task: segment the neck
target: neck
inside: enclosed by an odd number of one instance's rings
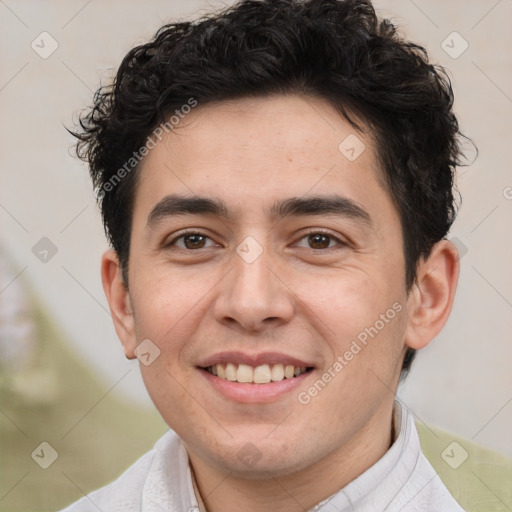
[[[312,508],[344,487],[373,465],[387,452],[393,441],[392,407],[388,407],[380,412],[348,442],[332,453],[303,470],[298,472],[291,472],[283,476],[274,476],[269,473],[267,478],[250,480],[238,477],[233,472],[221,471],[206,464],[189,451],[192,472],[195,476],[198,489],[208,512],[228,512],[242,510],[246,512],[266,512],[270,510],[277,512],[303,512]]]

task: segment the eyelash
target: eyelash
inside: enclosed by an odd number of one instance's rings
[[[303,240],[305,238],[312,235],[319,234],[326,236],[335,241],[338,242],[338,246],[345,247],[349,244],[339,239],[330,232],[320,229],[316,229],[308,232],[302,235],[299,240]],[[165,245],[165,248],[169,248],[175,244],[175,242],[189,235],[199,235],[211,239],[211,238],[204,234],[199,231],[192,230],[188,230],[175,237],[172,241]],[[337,248],[335,247],[328,247],[323,249],[318,249],[308,248],[311,250],[316,252],[320,251],[324,251]],[[192,252],[197,251],[205,248],[195,249],[189,249],[181,247],[179,248],[183,250]]]

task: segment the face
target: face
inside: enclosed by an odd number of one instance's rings
[[[141,167],[134,206],[129,265],[129,302],[134,325],[121,336],[128,355],[145,339],[147,357],[140,367],[148,392],[168,425],[182,437],[192,458],[217,469],[251,477],[291,474],[337,456],[339,461],[385,422],[387,427],[403,355],[408,312],[400,218],[382,179],[373,142],[354,130],[328,103],[311,97],[275,96],[199,106],[146,156]]]

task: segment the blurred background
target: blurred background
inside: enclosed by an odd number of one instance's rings
[[[0,0],[0,175],[0,427],[1,431],[0,511],[55,510],[111,480],[154,444],[167,427],[155,412],[143,386],[136,361],[127,362],[114,331],[100,280],[100,256],[107,246],[85,166],[70,155],[73,140],[63,127],[72,125],[79,110],[90,104],[94,90],[111,76],[130,47],[146,42],[162,24],[181,18],[192,18],[231,3],[196,0],[151,0],[127,2],[120,0]],[[381,0],[373,2],[380,14],[393,20],[410,39],[428,48],[432,60],[448,68],[456,98],[456,109],[463,132],[476,142],[480,157],[468,146],[469,164],[459,170],[458,185],[463,201],[450,235],[461,253],[461,277],[452,315],[444,331],[418,357],[399,395],[421,422],[437,426],[512,458],[512,267],[512,176],[510,160],[512,120],[512,0]]]

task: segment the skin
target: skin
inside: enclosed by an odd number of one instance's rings
[[[116,328],[127,357],[134,358],[137,345],[148,338],[160,349],[160,356],[141,370],[148,392],[166,422],[185,443],[202,498],[209,512],[232,511],[298,511],[310,509],[361,474],[385,454],[392,441],[392,408],[406,347],[423,348],[439,333],[450,315],[459,272],[457,250],[449,240],[436,243],[429,258],[418,263],[417,284],[407,294],[400,218],[382,178],[374,145],[369,138],[357,133],[367,148],[355,161],[349,161],[337,147],[354,130],[325,100],[292,95],[235,100],[195,107],[175,131],[161,140],[142,162],[134,205],[127,290],[115,252],[109,250],[102,259],[102,279]],[[196,366],[206,357],[228,349],[248,353],[279,352],[305,360],[314,368],[294,391],[264,403],[240,403],[217,392]],[[294,197],[324,196],[332,194],[348,197],[368,213],[371,225],[355,218],[330,214],[288,217],[270,221],[265,211],[276,201]],[[170,216],[148,226],[148,216],[157,203],[170,193],[223,199],[232,215],[227,219],[205,214]],[[299,403],[297,393],[308,390],[361,333],[397,302],[402,310],[307,404]],[[235,250],[248,235],[254,238],[262,249],[260,257],[248,264]],[[240,451],[250,441],[260,457],[251,467],[240,458]],[[198,247],[189,239],[175,239],[188,227],[206,236]],[[315,230],[328,231],[328,238],[311,240]]]

